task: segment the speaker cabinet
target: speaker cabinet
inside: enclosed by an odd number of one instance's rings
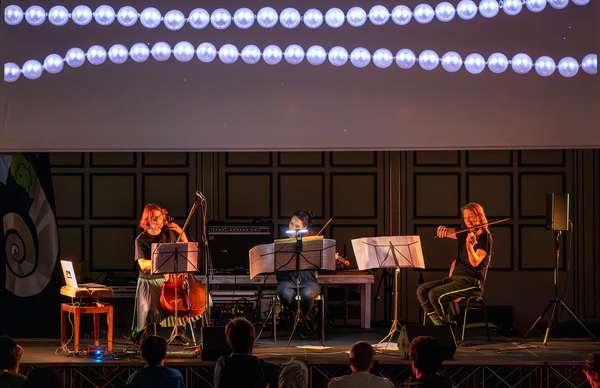
[[[216,361],[221,356],[229,354],[231,352],[225,338],[224,326],[213,326],[211,327],[202,327],[202,333],[203,343],[201,353],[201,357],[203,361]]]
[[[440,326],[425,326],[418,324],[408,324],[402,326],[398,344],[400,352],[408,359],[408,345],[415,337],[422,336],[430,336],[436,338],[439,344],[441,354],[444,360],[449,360],[453,358],[457,347],[454,335],[450,326],[446,325]]]
[[[547,228],[553,231],[569,231],[569,206],[570,198],[569,193],[548,193],[546,199],[546,224]]]

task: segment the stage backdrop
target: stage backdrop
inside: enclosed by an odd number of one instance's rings
[[[206,65],[195,58],[190,63],[180,63],[173,59],[160,63],[151,58],[141,65],[129,59],[125,64],[84,65],[76,70],[67,67],[58,75],[44,74],[35,82],[22,78],[13,83],[0,82],[0,150],[273,150],[519,148],[600,147],[598,77],[581,72],[570,80],[556,74],[546,79],[534,73],[519,76],[510,70],[497,76],[488,70],[474,76],[463,70],[450,74],[439,68],[425,72],[416,65],[410,70],[402,70],[395,64],[384,70],[372,66],[359,70],[349,63],[343,66],[299,64],[247,65],[240,60],[229,66],[217,60]],[[340,45],[350,50],[361,45],[372,52],[381,47],[395,51],[406,47],[417,53],[430,48],[441,54],[454,49],[463,57],[475,51],[486,57],[499,50],[509,57],[523,51],[535,59],[546,54],[556,59],[571,55],[580,61],[586,53],[598,53],[600,30],[600,2],[592,1],[586,6],[570,5],[561,11],[548,6],[543,12],[533,13],[524,8],[518,16],[508,16],[502,12],[491,20],[478,16],[467,22],[456,17],[452,22],[411,23],[401,27],[390,21],[380,28],[368,22],[360,29],[345,24],[337,30],[324,25],[312,31],[301,23],[296,29],[252,27],[246,31],[233,26],[221,31],[210,26],[198,31],[187,25],[175,33],[163,26],[148,30],[138,23],[126,29],[116,21],[110,26],[101,26],[94,22],[84,28],[70,22],[59,28],[47,22],[36,28],[25,23],[12,27],[2,23],[0,34],[2,63],[14,62],[20,65],[30,58],[42,61],[50,53],[64,54],[72,47],[87,49],[95,43],[107,48],[118,42],[128,47],[140,41],[152,44],[163,40],[172,46],[183,39],[195,45],[210,41],[218,48],[230,42],[240,49],[248,44],[286,46],[295,42],[305,48],[318,43],[327,49]],[[243,5],[255,11],[268,4],[279,11],[286,7],[297,7],[302,15],[311,6],[324,11],[335,6],[346,10],[353,4],[369,9],[374,3],[323,1],[268,1],[193,2],[178,0],[167,3],[132,3],[137,9],[155,4],[163,14],[174,7],[186,14],[199,5],[210,11],[222,6],[232,12]],[[2,10],[11,3],[27,8],[33,1],[3,1]],[[59,2],[70,10],[81,1],[67,0]],[[109,1],[116,11],[128,1]],[[407,0],[400,2],[414,8],[420,1]],[[381,1],[389,10],[399,3]],[[95,9],[102,1],[83,2]],[[42,3],[47,10],[53,4]]]

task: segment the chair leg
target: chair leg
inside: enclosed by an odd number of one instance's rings
[[[461,337],[461,343],[464,343],[465,334],[467,321],[467,316],[469,308],[469,305],[468,300],[466,304],[465,304],[463,320],[462,334]]]
[[[486,324],[486,328],[487,338],[488,342],[491,341],[489,326],[489,321],[487,315],[487,309],[484,302],[482,302],[482,306],[484,319]]]
[[[272,308],[272,312],[273,328],[273,340],[275,344],[277,341],[277,324],[276,309],[276,305],[277,297],[273,295],[271,310]]]
[[[324,346],[325,338],[325,299],[323,295],[321,295],[321,346]]]

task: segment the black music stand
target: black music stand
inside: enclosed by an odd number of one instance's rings
[[[152,270],[152,274],[180,274],[184,273],[197,272],[198,242],[177,242],[175,243],[153,243],[151,252]],[[178,337],[184,338],[184,343],[188,342],[184,334],[179,333],[178,318],[178,299],[177,287],[175,287],[175,320],[173,330],[167,342],[170,344]],[[186,298],[189,305],[189,285],[186,278],[183,284],[184,293],[188,294],[181,297]],[[194,346],[197,346],[194,332],[190,319],[188,318],[191,333]]]
[[[296,309],[293,326],[288,341],[288,347],[290,344],[298,325],[302,321],[300,283],[300,270],[310,270],[315,271],[323,268],[323,239],[313,240],[311,242],[312,247],[310,246],[304,249],[303,235],[308,231],[304,229],[294,231],[294,238],[288,240],[276,241],[274,250],[275,258],[273,262],[274,266],[274,272],[285,271],[296,271]],[[320,241],[319,248],[315,249],[313,241]],[[293,264],[292,268],[289,267]]]
[[[394,291],[393,295],[394,305],[394,315],[389,332],[386,336],[379,341],[379,344],[386,342],[392,342],[396,332],[400,335],[400,331],[398,319],[398,304],[399,276],[401,268],[425,268],[419,236],[385,236],[387,237],[364,238],[351,240],[359,269],[390,268],[394,268]]]

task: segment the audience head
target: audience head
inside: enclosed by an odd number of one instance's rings
[[[373,365],[375,352],[373,348],[369,343],[362,341],[355,343],[352,347],[350,351],[350,365],[353,372],[369,371]]]
[[[29,374],[23,388],[59,388],[63,386],[63,383],[61,378],[55,369],[47,367],[33,369]]]
[[[303,362],[295,360],[291,360],[283,366],[279,375],[278,382],[278,388],[308,388],[308,370],[306,366]]]
[[[592,388],[600,387],[600,353],[596,353],[594,354],[590,354],[583,367],[583,371],[589,383]]]
[[[440,346],[438,342],[434,337],[428,336],[420,336],[414,338],[411,342],[409,348],[409,359],[411,362],[411,366],[423,374],[433,374],[439,369],[443,361],[440,355]]]
[[[0,336],[0,369],[5,369],[15,373],[18,372],[18,368],[22,357],[23,349],[11,338],[7,336]]]
[[[255,330],[253,324],[245,318],[236,318],[229,321],[225,327],[225,334],[227,343],[233,353],[246,354],[251,354],[254,345],[255,335]]]
[[[149,366],[157,366],[162,364],[166,357],[167,343],[165,339],[161,337],[157,336],[150,336],[146,338],[141,346],[141,350],[142,356]]]

